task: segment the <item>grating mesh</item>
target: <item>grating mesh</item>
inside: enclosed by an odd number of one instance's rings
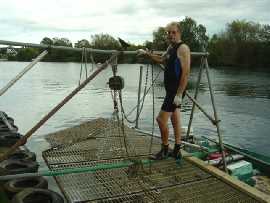
[[[110,122],[104,119],[98,119],[93,122],[97,125],[91,125],[91,131],[95,134],[86,132],[87,127],[85,126],[81,128],[77,127],[75,129],[76,139],[72,136],[72,130],[59,131],[63,134],[55,133],[49,135],[50,139],[47,139],[54,147],[50,149],[43,152],[43,156],[47,158],[46,159],[49,165],[54,164],[76,162],[88,161],[95,160],[117,158],[121,158],[129,156],[132,157],[149,156],[149,149],[151,138],[148,136],[142,136],[142,134],[125,126],[124,130],[126,138],[124,137],[122,129],[118,127],[117,122]],[[154,143],[152,148],[154,152],[155,151],[159,150],[160,146],[159,141],[160,140],[154,139]],[[64,140],[65,143],[61,145],[59,144],[60,140]],[[101,125],[103,128],[96,131],[92,128],[100,128]],[[79,132],[83,133],[83,138],[80,138],[80,134],[77,133]],[[90,134],[92,135],[88,137],[84,135]],[[54,134],[57,137],[53,137]],[[70,142],[72,144],[66,144]],[[125,145],[126,142],[127,148]]]
[[[108,119],[99,118],[94,120],[93,120],[71,128],[65,129],[54,133],[48,134],[45,139],[49,142],[52,147],[52,148],[64,145],[69,145],[78,142],[93,138],[94,138],[103,131],[103,130],[109,121]]]
[[[75,127],[76,139],[72,133],[72,129],[66,130],[66,135],[63,130],[61,134],[55,132],[56,138],[51,134],[49,140],[54,147],[44,152],[43,156],[50,169],[54,171],[64,170],[70,168],[79,168],[103,166],[107,165],[120,167],[105,168],[90,172],[69,174],[55,177],[58,184],[69,202],[95,202],[99,203],[124,202],[231,202],[257,202],[248,196],[222,182],[191,163],[183,159],[180,164],[171,159],[156,161],[152,163],[146,160],[148,156],[150,143],[150,137],[144,136],[133,130],[125,127],[124,132],[118,126],[117,122],[111,120],[97,119],[87,127],[87,125],[82,125],[84,130],[79,127]],[[159,150],[159,140],[154,140],[153,147],[153,151]],[[60,139],[66,140],[61,144]],[[71,140],[73,144],[68,144]],[[144,163],[139,161],[144,159]]]

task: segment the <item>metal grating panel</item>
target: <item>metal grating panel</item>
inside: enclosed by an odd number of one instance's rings
[[[59,136],[56,140],[52,137],[49,139],[57,146],[44,152],[43,156],[52,172],[71,168],[98,167],[102,169],[90,172],[69,174],[55,177],[58,184],[69,202],[95,202],[99,203],[108,202],[194,202],[256,202],[255,200],[241,192],[233,188],[183,159],[180,164],[173,159],[169,159],[161,161],[156,161],[152,163],[146,160],[148,156],[150,143],[150,137],[142,135],[131,129],[125,127],[124,134],[115,121],[110,121],[102,119],[98,120],[91,124],[90,134],[85,132],[90,129],[84,125],[84,133],[81,137],[77,132],[82,132],[81,128],[76,128],[75,133],[77,137],[72,136],[72,129],[69,129],[67,134],[56,134]],[[160,149],[159,140],[155,139],[153,145],[153,152]],[[61,136],[66,139],[64,144],[60,145],[58,141]],[[110,168],[102,167],[107,165],[114,166]],[[68,140],[72,140],[72,144],[68,144]],[[143,165],[139,160],[145,160]],[[129,160],[129,166],[123,163],[127,163]]]
[[[255,201],[213,177],[199,168],[184,160],[183,159],[180,165],[171,159],[152,163],[151,170],[149,165],[142,165],[144,166],[133,175],[132,167],[126,167],[114,169],[100,170],[93,173],[72,174],[56,177],[58,183],[62,188],[69,202],[84,202],[88,201],[107,202],[150,202],[156,200],[156,198],[162,202],[172,202],[173,199],[183,200],[183,202],[203,202],[202,200],[216,201],[220,198],[227,202],[232,201],[238,202],[242,199],[248,200],[251,202],[255,202]],[[53,170],[58,170],[66,168],[93,166],[107,163],[120,163],[124,160],[104,160],[100,161],[81,163],[67,164],[51,166]],[[151,196],[152,192],[156,192],[155,197]],[[215,190],[208,190],[211,188],[215,188]],[[142,195],[144,199],[140,199]]]
[[[247,203],[252,202],[256,202],[255,200],[233,188],[223,182],[213,177],[209,178],[198,181],[180,185],[165,188],[161,190],[161,199],[165,202],[184,202],[182,203],[191,202],[200,202],[204,203],[211,202],[227,202],[232,203],[245,202]]]

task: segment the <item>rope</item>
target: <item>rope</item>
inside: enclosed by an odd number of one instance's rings
[[[84,68],[85,73],[85,77],[88,78],[88,73],[89,71],[89,75],[92,71],[93,73],[94,68],[94,64],[96,67],[96,64],[94,60],[92,52],[91,51],[90,57],[90,61],[91,59],[92,66],[91,70],[88,71],[88,59],[87,61],[88,56],[87,55],[87,51],[85,47],[83,47],[82,50],[81,65],[80,70],[79,83],[78,81],[79,86],[81,83],[83,68]]]
[[[86,79],[88,76],[87,71],[88,73],[87,66],[87,52],[85,48],[84,49],[84,57],[85,61],[84,66],[85,64],[85,69]]]
[[[96,67],[97,66],[96,62],[95,62],[93,57],[93,53],[91,51],[90,56],[92,66],[91,73],[94,69],[94,65]]]
[[[119,116],[119,111],[117,99],[117,92],[119,96],[119,100],[121,101],[121,90],[117,91],[118,90],[114,90],[112,95],[114,106],[114,111],[113,115],[115,115],[117,119],[118,125],[119,127],[120,125],[121,129],[123,135],[124,145],[126,153],[128,159],[130,159],[129,153],[128,152],[128,148],[126,139],[126,135],[124,127],[124,120],[122,108],[121,109],[121,122]],[[117,57],[115,57],[111,64],[113,75],[116,76],[117,70]],[[121,141],[120,139],[120,144],[122,144]],[[120,130],[119,133],[120,135]]]

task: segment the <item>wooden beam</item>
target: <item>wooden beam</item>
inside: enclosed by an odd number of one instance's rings
[[[184,159],[196,165],[202,169],[203,170],[209,173],[226,183],[238,190],[239,190],[244,193],[259,201],[259,202],[270,203],[270,196],[260,191],[253,187],[252,187],[229,175],[217,168],[210,165],[195,157],[187,156],[185,156],[189,153],[183,151],[182,153],[184,157]]]

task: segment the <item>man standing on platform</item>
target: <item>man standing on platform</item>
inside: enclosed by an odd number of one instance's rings
[[[156,160],[160,160],[165,159],[170,155],[176,159],[181,159],[181,153],[180,149],[181,143],[181,130],[180,111],[182,100],[184,96],[187,84],[190,71],[190,50],[188,46],[181,40],[181,31],[180,24],[176,22],[171,22],[166,27],[168,42],[169,40],[169,45],[166,52],[162,56],[154,54],[142,49],[137,50],[138,54],[146,56],[153,60],[154,62],[165,65],[164,76],[164,84],[166,92],[166,95],[159,114],[156,119],[158,123],[161,135],[162,144],[161,146],[161,150],[151,158]],[[173,151],[169,153],[169,145],[168,140],[169,134],[168,123],[169,117],[173,126],[175,138],[175,145]]]

